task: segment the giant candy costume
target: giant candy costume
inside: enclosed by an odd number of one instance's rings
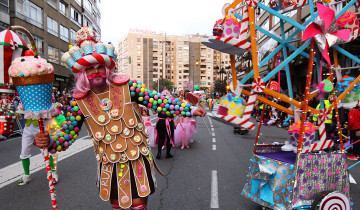
[[[143,122],[140,109],[138,104],[142,104],[165,115],[190,114],[191,108],[186,111],[180,109],[178,103],[183,103],[173,100],[163,100],[156,92],[148,91],[142,83],[133,79],[131,82],[128,76],[123,74],[113,77],[107,90],[103,93],[97,94],[90,90],[85,93],[80,91],[75,90],[73,95],[85,118],[85,124],[88,130],[89,136],[93,138],[94,148],[98,166],[98,184],[100,191],[100,196],[102,200],[106,201],[110,199],[118,201],[121,208],[129,208],[132,204],[134,198],[146,197],[154,192],[154,187],[156,184],[154,172],[155,163],[149,149],[150,143],[148,134]],[[72,46],[67,54],[65,53],[62,59],[74,73],[81,73],[87,68],[95,64],[102,64],[111,70],[114,68],[114,49],[112,45],[96,44],[96,40],[95,35],[91,29],[84,27],[77,34],[77,40],[82,49],[76,46]],[[174,110],[176,105],[179,110]],[[96,45],[95,50],[91,47]],[[165,106],[169,108],[167,112]],[[82,44],[86,41],[87,44]]]

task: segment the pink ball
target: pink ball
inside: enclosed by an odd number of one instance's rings
[[[147,92],[144,93],[146,97],[147,96],[150,94]]]
[[[164,102],[163,104],[162,102],[160,105],[161,108],[164,108],[165,106]]]
[[[176,109],[175,114],[179,115],[180,113],[181,112],[177,110]]]
[[[148,101],[150,97],[147,95],[143,98],[147,101]]]
[[[71,134],[68,134],[69,138],[70,141],[73,137]]]
[[[133,83],[137,83],[137,80],[133,80]]]
[[[174,100],[172,100],[172,104],[175,105],[178,103]]]
[[[155,94],[154,99],[157,100],[158,98],[157,94],[156,96]]]
[[[50,152],[51,154],[55,154],[56,152],[56,150],[55,149],[51,149]]]
[[[174,105],[170,105],[170,110],[174,110]]]
[[[56,148],[57,144],[56,146],[56,143],[53,143],[52,148]]]
[[[79,127],[75,127],[74,130],[75,132],[79,132]]]
[[[153,105],[152,103],[148,103],[147,105],[150,109]]]
[[[63,143],[63,139],[61,138],[58,139],[60,145],[61,144]]]
[[[181,106],[180,109],[180,111],[183,111],[184,109],[185,108]]]
[[[64,143],[65,148],[66,147],[70,146],[69,145],[67,141],[65,142]]]
[[[165,115],[165,112],[161,112],[161,114]]]
[[[161,96],[160,99],[163,100],[165,99],[165,96]]]
[[[135,91],[135,87],[133,86],[131,86],[130,89],[130,91]]]
[[[170,98],[172,101],[176,99],[173,98]]]
[[[73,122],[69,121],[68,120],[67,125],[71,125],[72,123]]]
[[[136,93],[140,93],[142,91],[138,88],[136,88]]]
[[[79,114],[77,115],[81,115],[82,113],[80,109],[77,113]]]

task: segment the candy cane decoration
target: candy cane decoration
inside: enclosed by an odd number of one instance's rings
[[[255,7],[257,6],[258,2],[257,0],[245,0],[248,5],[248,6]]]
[[[326,134],[325,125],[324,121],[320,121],[319,130],[320,137],[320,141],[310,145],[308,149],[306,149],[304,153],[306,153],[319,150],[325,149],[333,146],[334,142],[331,140],[327,140],[326,138]]]
[[[350,201],[347,196],[339,192],[335,191],[335,192],[330,193],[323,198],[320,204],[320,210],[350,210],[351,208]]]
[[[264,91],[265,87],[265,82],[260,77],[255,79],[254,80],[252,84],[252,89],[255,91],[253,92],[259,93]]]
[[[326,108],[325,108],[321,110],[320,111],[319,115],[320,121],[321,121],[323,122],[328,120],[329,118],[330,110]]]
[[[255,128],[255,124],[251,122],[250,123],[250,119],[251,113],[254,107],[256,98],[257,98],[257,94],[256,94],[253,89],[250,95],[243,115],[242,118],[240,118],[236,116],[230,115],[228,114],[220,116],[220,118],[226,120],[226,121],[245,128],[252,130]]]
[[[34,56],[37,56],[38,54],[38,50],[37,50],[35,42],[33,37],[29,31],[23,27],[21,26],[10,26],[9,29],[13,31],[19,30],[20,31],[26,34],[26,35],[30,41],[32,47],[33,53],[34,51]]]

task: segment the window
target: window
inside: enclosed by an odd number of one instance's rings
[[[183,55],[184,56],[189,56],[189,53],[188,52],[184,52]]]
[[[139,56],[137,56],[137,60],[141,60],[141,57]]]
[[[137,78],[141,78],[141,75],[139,74],[138,73]]]
[[[182,50],[182,47],[179,47],[178,50]]]
[[[81,0],[75,0],[76,3],[81,6]]]
[[[34,42],[37,48],[38,52],[40,56],[43,56],[43,43],[44,43],[42,38],[39,37],[35,35],[32,35],[34,40]],[[20,35],[23,39],[26,42],[24,43],[28,43],[28,48],[31,48],[31,44],[29,43],[31,43],[27,35],[26,35],[22,32],[20,31],[15,32]]]
[[[189,43],[189,41],[184,41],[184,45],[188,45]]]
[[[1,0],[0,3],[0,10],[6,13],[10,12],[9,11],[9,5],[8,1]]]
[[[84,20],[83,26],[84,25],[85,26],[92,27],[92,22],[89,20],[84,16],[83,20]]]
[[[137,42],[141,42],[141,38],[137,38]]]
[[[67,5],[63,2],[59,1],[59,9],[60,13],[67,17]]]
[[[28,0],[16,0],[16,16],[40,28],[43,28],[43,22],[42,9]]]
[[[85,0],[83,1],[84,3],[84,8],[87,10],[89,10],[87,11],[91,13],[92,7],[92,5],[89,0]]]
[[[137,63],[137,66],[141,66],[141,64],[139,63]]]
[[[82,19],[81,15],[77,10],[72,7],[71,8],[71,20],[79,26],[81,26]]]
[[[55,36],[58,36],[58,22],[49,17],[47,17],[47,31],[51,34]]]
[[[47,0],[47,3],[54,8],[57,9],[57,0]]]
[[[63,62],[61,59],[60,61],[62,66],[65,66],[66,62]],[[65,52],[61,51],[60,50],[61,54],[61,58]]]
[[[260,25],[261,28],[267,31],[269,31],[269,18],[265,18],[267,19]],[[263,37],[264,34],[259,31],[258,30],[257,37],[259,40],[262,36]]]
[[[141,47],[141,45],[136,45],[137,49],[140,49]]]
[[[188,46],[184,46],[183,49],[184,50],[189,50],[189,47]]]
[[[70,43],[74,43],[76,38],[76,31],[72,29],[70,31],[70,40],[71,38]]]
[[[141,72],[141,68],[137,68],[137,72]]]
[[[55,63],[58,63],[59,60],[58,49],[50,46],[48,46],[48,60]]]
[[[137,54],[140,55],[141,53],[141,51],[137,51]]]
[[[68,42],[69,42],[69,30],[65,27],[62,25],[60,25],[60,38],[65,41]]]

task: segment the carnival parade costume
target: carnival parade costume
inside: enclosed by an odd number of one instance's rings
[[[90,90],[83,92],[75,89],[73,96],[77,103],[85,118],[84,122],[87,128],[89,135],[93,139],[94,147],[98,168],[98,183],[101,199],[105,201],[110,200],[118,200],[118,203],[121,208],[128,208],[132,206],[132,200],[136,198],[144,198],[154,192],[156,183],[154,169],[157,168],[149,149],[150,144],[148,131],[145,128],[140,109],[139,104],[145,105],[149,109],[159,112],[159,115],[169,116],[178,115],[191,115],[191,107],[173,98],[162,96],[154,91],[148,91],[145,86],[140,81],[132,80],[125,74],[121,74],[112,78],[110,83],[106,91],[101,93],[97,94]],[[97,64],[104,65],[111,71],[115,66],[113,58],[116,58],[113,45],[109,44],[97,43],[96,37],[91,28],[83,27],[77,34],[77,42],[81,48],[76,46],[72,46],[69,51],[65,53],[62,59],[75,74],[76,79],[84,73],[85,69]],[[95,45],[95,52],[93,48]]]

